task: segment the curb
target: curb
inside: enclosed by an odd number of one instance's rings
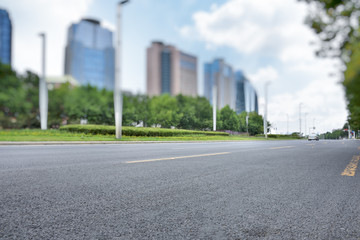
[[[55,141],[23,142],[13,142],[7,141],[1,142],[0,140],[0,146],[22,145],[84,145],[99,144],[97,145],[106,144],[151,144],[172,143],[204,143],[225,142],[242,142],[245,140],[221,140],[223,141],[215,140],[211,140],[207,141]]]

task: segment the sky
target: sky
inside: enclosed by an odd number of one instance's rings
[[[301,104],[302,132],[309,133],[311,127],[315,126],[315,132],[320,133],[340,128],[346,123],[347,112],[343,89],[340,83],[339,64],[336,60],[316,58],[315,54],[317,38],[304,23],[308,6],[295,0],[274,0],[270,1],[254,0],[132,0],[123,7],[122,26],[122,59],[123,63],[122,78],[124,89],[136,93],[145,93],[146,85],[146,48],[155,40],[174,45],[179,49],[198,57],[198,84],[199,94],[203,95],[203,64],[217,58],[222,58],[236,70],[242,70],[257,90],[259,98],[259,113],[264,114],[265,98],[265,83],[270,82],[268,89],[268,120],[273,126],[272,131],[277,133],[296,132],[300,131],[299,108]],[[45,32],[47,36],[46,75],[51,76],[63,75],[64,70],[64,57],[68,27],[82,18],[87,17],[98,19],[105,28],[115,31],[117,0],[95,0],[1,0],[0,7],[9,11],[13,26],[13,68],[21,73],[28,69],[40,74],[41,64],[41,40],[37,33]]]

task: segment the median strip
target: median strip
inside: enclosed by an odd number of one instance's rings
[[[281,149],[289,148],[293,148],[295,146],[284,146],[280,147],[277,147],[269,148],[270,150]]]
[[[212,156],[221,155],[230,154],[230,152],[223,152],[219,153],[203,154],[198,155],[182,156],[176,157],[162,158],[154,159],[142,160],[130,161],[124,162],[128,164],[136,163],[140,163],[151,162],[160,161],[173,160],[177,159],[192,158],[201,157]]]
[[[360,159],[360,156],[353,156],[352,160],[350,162],[345,169],[341,174],[341,175],[346,176],[355,176],[356,168],[357,170],[358,163]]]

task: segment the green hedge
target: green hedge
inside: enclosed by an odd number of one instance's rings
[[[275,134],[268,134],[268,136],[267,134],[268,138],[277,139],[300,139],[302,138],[297,135],[291,135]],[[265,135],[263,134],[259,134],[255,136],[259,137],[265,137]]]
[[[152,128],[136,127],[122,126],[122,135],[127,136],[135,136],[158,137],[169,137],[173,136],[196,135],[229,136],[229,133],[222,132],[202,131],[196,131],[176,129]],[[60,130],[65,131],[89,134],[115,135],[115,126],[97,125],[67,125],[60,127]]]

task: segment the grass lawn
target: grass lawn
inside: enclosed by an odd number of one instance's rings
[[[0,130],[0,141],[196,141],[221,140],[227,141],[236,140],[261,140],[264,138],[258,137],[236,136],[215,136],[193,135],[180,136],[168,137],[135,137],[123,136],[121,140],[117,140],[114,135],[96,135],[80,133],[73,133],[65,131],[55,130],[21,129],[23,130]]]

